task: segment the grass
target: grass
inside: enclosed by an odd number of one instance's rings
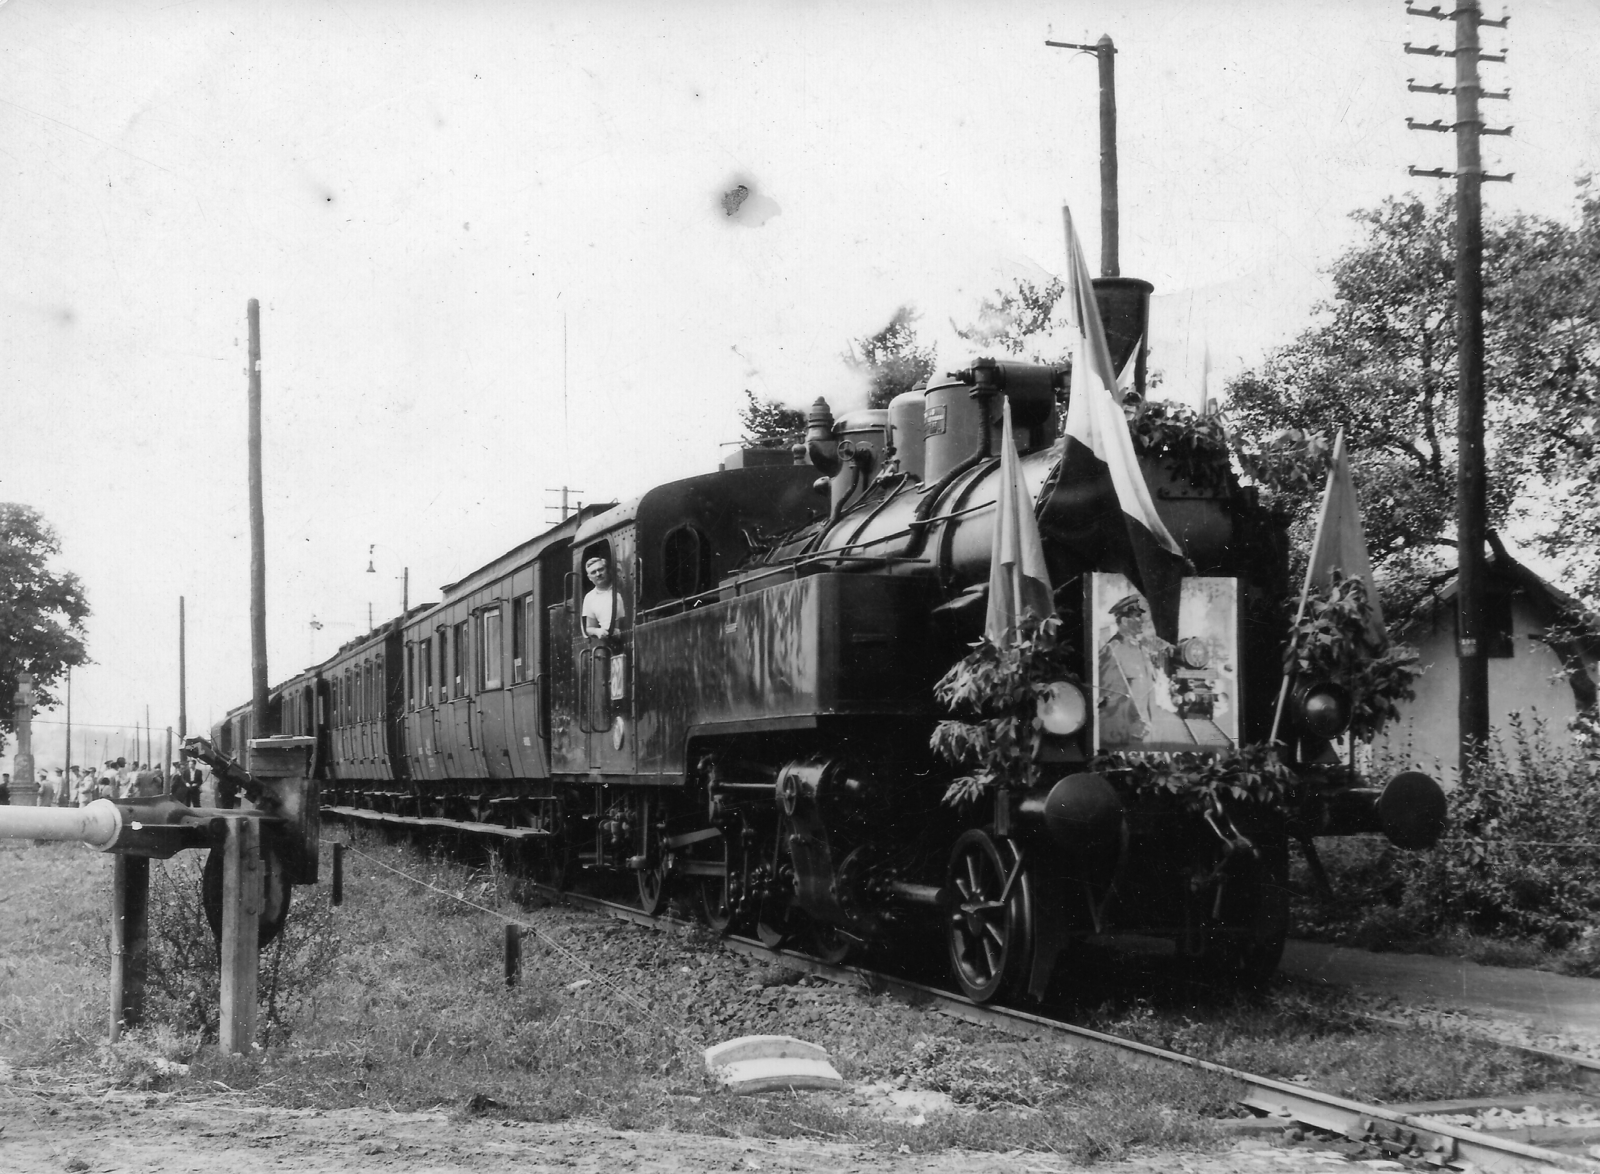
[[[184,1016],[180,1000],[165,1004],[167,1019],[105,1048],[107,861],[94,853],[67,846],[11,846],[0,857],[0,1057],[52,1073],[94,1071],[101,1081],[195,1094],[223,1085],[266,1103],[299,1107],[435,1108],[532,1120],[587,1119],[622,1128],[768,1137],[827,1137],[922,1152],[947,1148],[1057,1152],[1080,1162],[1112,1160],[1144,1147],[1205,1147],[1219,1135],[1213,1119],[1236,1112],[1237,1085],[1208,1073],[1133,1067],[1053,1040],[1000,1041],[989,1031],[907,1007],[886,996],[806,979],[788,982],[697,931],[654,932],[558,907],[528,908],[516,882],[495,866],[476,868],[362,835],[346,858],[346,905],[328,913],[324,890],[296,890],[296,903],[331,950],[331,971],[310,981],[269,1047],[250,1057],[227,1057],[201,1044],[211,1027]],[[1097,1025],[1246,1069],[1290,1077],[1351,1095],[1415,1100],[1536,1086],[1557,1076],[1515,1053],[1441,1034],[1370,1032],[1332,1000],[1282,990],[1202,1004],[1176,986],[1169,994],[1107,997],[1092,1010]],[[705,1077],[699,1053],[708,1044],[757,1032],[797,1035],[825,1046],[847,1082],[938,1090],[954,1104],[918,1125],[888,1119],[858,1095],[732,1096]],[[522,981],[508,990],[501,975],[505,920],[526,923]],[[412,874],[433,888],[402,878],[382,865]],[[184,892],[153,883],[151,894]],[[1132,990],[1158,990],[1141,978]]]
[[[43,1063],[66,1052],[80,1052],[87,1041],[105,1034],[108,1014],[106,921],[111,877],[110,858],[75,844],[32,844],[0,839],[0,1056],[22,1065]]]
[[[1361,999],[1345,992],[1281,982],[1264,995],[1216,994],[1186,1007],[1159,993],[1105,1005],[1089,1016],[1089,1026],[1260,1075],[1307,1084],[1322,1091],[1380,1103],[1405,1103],[1518,1093],[1562,1085],[1573,1075],[1563,1066],[1447,1028],[1421,1025],[1402,1031],[1367,1020]]]

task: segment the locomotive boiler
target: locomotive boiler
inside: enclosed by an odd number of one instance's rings
[[[1139,788],[1103,745],[1095,661],[1110,580],[1093,537],[1104,502],[1066,492],[1056,478],[1064,370],[982,358],[877,410],[834,412],[818,398],[799,446],[739,451],[717,472],[661,485],[626,503],[588,508],[445,588],[441,601],[403,614],[272,691],[274,732],[313,736],[324,802],[345,815],[466,825],[505,838],[554,884],[587,874],[632,877],[642,909],[655,914],[677,897],[718,930],[748,932],[834,960],[939,936],[959,987],[978,1002],[1024,991],[1039,998],[1073,943],[1123,933],[1160,937],[1217,972],[1259,976],[1275,967],[1286,933],[1289,842],[1378,830],[1405,847],[1429,846],[1440,832],[1444,798],[1430,778],[1409,772],[1380,789],[1366,784],[1328,752],[1349,716],[1338,690],[1324,682],[1295,682],[1282,754],[1297,779],[1286,803],[1215,798],[1199,807]],[[1142,468],[1161,516],[1188,556],[1196,593],[1221,620],[1162,648],[1158,751],[1210,753],[1268,741],[1282,681],[1287,553],[1282,527],[1224,467],[1200,478],[1154,456]],[[981,634],[999,488],[1002,406],[1007,402],[1064,629],[1075,634],[1076,667],[1040,706],[1033,754],[1039,786],[954,806],[943,800],[953,772],[929,750],[939,711],[932,686]],[[1117,365],[1139,357],[1149,285],[1101,278],[1096,288]],[[607,567],[623,618],[601,637],[583,632],[585,564]],[[219,751],[234,754],[252,735],[243,706],[213,732]]]

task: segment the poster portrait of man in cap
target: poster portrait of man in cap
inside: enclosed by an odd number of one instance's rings
[[[1133,591],[1113,601],[1108,610],[1116,628],[1100,647],[1097,669],[1099,724],[1099,740],[1102,747],[1111,748],[1150,741],[1156,725],[1153,709],[1158,693],[1164,686],[1164,677],[1157,659],[1159,649],[1145,630],[1148,609],[1142,596]]]
[[[1232,579],[1192,577],[1183,581],[1176,643],[1165,641],[1153,630],[1148,602],[1122,574],[1093,573],[1088,611],[1091,645],[1097,649],[1094,684],[1096,749],[1166,751],[1223,748],[1238,743],[1237,588]]]

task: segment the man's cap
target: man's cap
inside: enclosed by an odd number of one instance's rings
[[[1111,615],[1119,619],[1136,613],[1141,615],[1145,613],[1145,603],[1139,594],[1135,593],[1123,597],[1111,605],[1110,610]]]
[[[607,561],[604,557],[598,556],[593,556],[586,560],[584,565],[586,570],[590,569],[597,565],[603,567],[607,565]]]

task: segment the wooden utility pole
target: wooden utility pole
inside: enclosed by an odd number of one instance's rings
[[[180,596],[178,614],[179,697],[178,733],[180,740],[186,737],[187,727],[186,692],[186,638],[185,597]]]
[[[1046,46],[1074,49],[1095,54],[1098,60],[1099,86],[1102,276],[1120,276],[1119,253],[1119,210],[1114,57],[1116,52],[1112,39],[1106,33],[1093,46],[1047,40]]]
[[[1410,91],[1454,95],[1455,123],[1407,121],[1410,129],[1456,134],[1457,170],[1409,168],[1412,175],[1456,180],[1456,294],[1458,369],[1457,474],[1457,621],[1459,769],[1462,776],[1484,760],[1489,734],[1489,700],[1484,601],[1486,582],[1486,497],[1481,188],[1485,180],[1511,181],[1512,175],[1486,175],[1481,162],[1480,135],[1508,135],[1511,128],[1486,128],[1478,106],[1481,97],[1509,98],[1509,92],[1483,93],[1478,70],[1481,61],[1505,62],[1505,54],[1485,55],[1480,46],[1479,27],[1506,27],[1509,19],[1483,20],[1478,0],[1461,0],[1453,12],[1407,6],[1408,14],[1455,21],[1455,49],[1406,44],[1406,53],[1455,59],[1455,87],[1409,84]]]
[[[248,302],[248,467],[251,552],[251,588],[250,607],[252,662],[252,692],[251,723],[252,737],[266,737],[276,732],[269,728],[267,654],[266,647],[264,522],[262,478],[261,391],[259,301],[251,297]]]
[[[1479,144],[1482,123],[1479,112],[1479,6],[1476,0],[1458,0],[1455,16],[1456,29],[1457,253],[1456,277],[1458,346],[1458,636],[1460,771],[1464,779],[1470,767],[1482,761],[1489,733],[1488,665],[1486,659],[1483,602],[1485,584],[1486,486],[1484,427],[1481,158]]]
[[[66,667],[66,720],[65,759],[62,784],[56,797],[56,806],[66,807],[71,805],[72,783],[72,760],[71,745],[72,723],[72,696],[71,665]]]

